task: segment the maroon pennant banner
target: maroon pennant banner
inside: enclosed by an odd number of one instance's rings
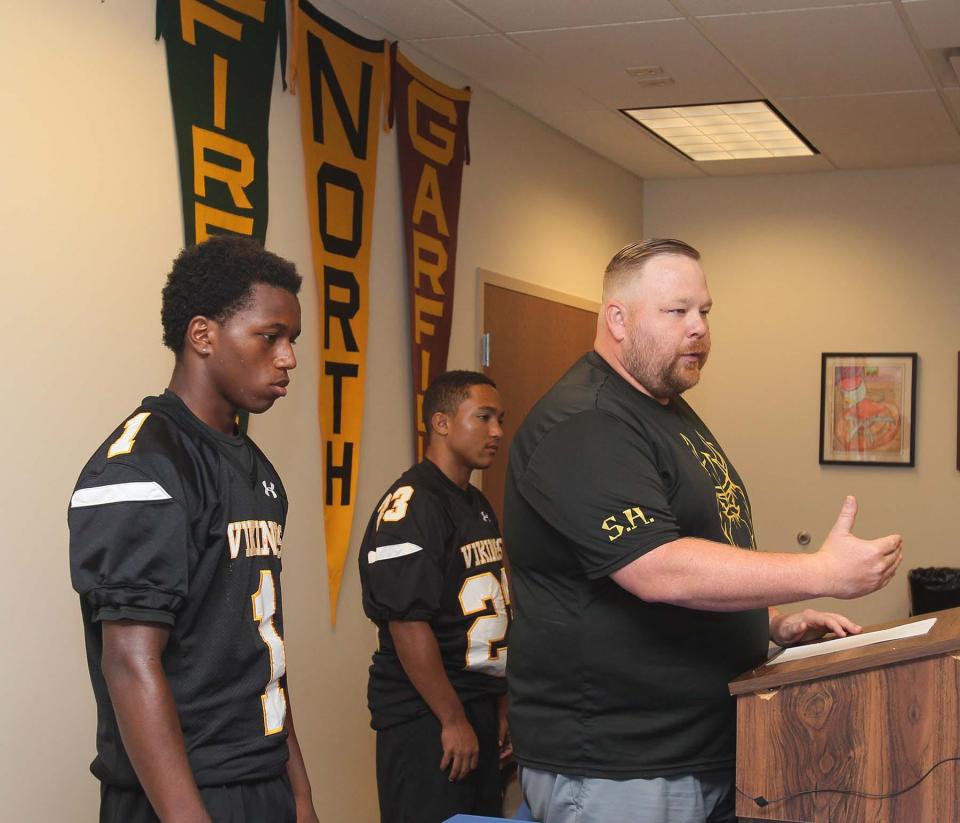
[[[454,291],[457,235],[463,165],[469,162],[468,135],[469,88],[454,89],[427,75],[400,53],[395,42],[391,49],[391,118],[396,124],[408,269],[411,287],[412,343],[416,455],[418,460],[423,458],[425,433],[421,414],[424,392],[431,380],[446,370],[451,328]]]

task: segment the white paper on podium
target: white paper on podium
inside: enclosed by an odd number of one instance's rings
[[[851,649],[883,642],[908,638],[927,634],[936,622],[937,618],[930,618],[925,620],[904,624],[884,630],[864,633],[831,640],[788,648],[774,658],[768,661],[768,665],[775,665],[781,663],[805,659],[829,653]]]

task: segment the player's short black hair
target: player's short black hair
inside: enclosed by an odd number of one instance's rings
[[[303,280],[292,263],[268,251],[256,239],[232,235],[216,235],[200,244],[185,248],[174,261],[162,294],[161,318],[164,344],[178,355],[182,352],[187,328],[191,319],[199,314],[222,323],[250,304],[252,286],[260,283],[284,289],[297,296]]]
[[[422,418],[428,442],[431,434],[431,419],[434,413],[439,412],[449,415],[455,414],[460,405],[468,396],[471,387],[475,385],[487,385],[496,388],[494,381],[480,372],[464,370],[451,370],[441,374],[430,383],[424,395],[422,407]]]

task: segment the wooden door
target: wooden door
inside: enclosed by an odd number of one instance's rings
[[[496,459],[484,473],[482,487],[502,524],[503,498],[509,448],[517,428],[535,403],[567,370],[579,357],[592,349],[596,330],[597,306],[589,301],[533,287],[537,293],[525,293],[529,286],[489,273],[482,273],[482,330],[489,334],[489,364],[483,370],[498,386],[506,410],[503,442]]]

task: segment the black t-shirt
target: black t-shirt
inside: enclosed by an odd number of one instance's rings
[[[688,535],[755,550],[749,501],[740,478],[705,425],[680,397],[664,406],[630,386],[594,352],[580,359],[533,409],[516,434],[511,450],[505,500],[505,532],[515,597],[509,672],[511,731],[518,760],[526,766],[569,774],[622,779],[700,772],[734,764],[735,708],[726,683],[764,659],[769,641],[766,609],[727,613],[702,611],[642,601],[613,582],[608,575],[658,546]]]
[[[361,545],[359,560],[364,612],[378,627],[379,648],[373,655],[368,688],[368,701],[374,729],[382,729],[420,716],[430,711],[404,671],[394,647],[388,624],[390,620],[429,621],[438,643],[447,676],[462,702],[505,691],[509,594],[502,560],[503,544],[493,510],[481,492],[471,485],[462,490],[428,459],[410,468],[392,485],[372,515]]]
[[[89,668],[98,709],[97,756],[90,769],[102,782],[130,788],[139,785],[121,739],[101,668],[103,621],[127,619],[168,625],[171,633],[161,662],[172,691],[194,777],[200,786],[273,778],[283,772],[288,754],[284,721],[287,703],[280,582],[280,553],[288,499],[273,467],[249,438],[220,435],[197,419],[176,395],[167,390],[161,397],[146,398],[136,412],[112,433],[84,467],[72,497],[68,515],[72,582],[80,595]]]

